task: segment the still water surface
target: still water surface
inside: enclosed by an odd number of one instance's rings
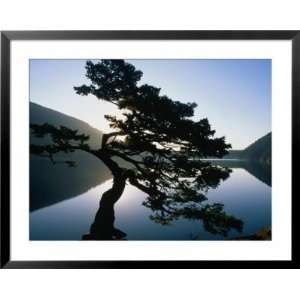
[[[225,212],[231,214],[245,222],[242,234],[233,230],[229,232],[229,238],[251,235],[263,228],[271,228],[271,189],[269,180],[263,180],[265,176],[255,175],[242,167],[234,166],[230,177],[217,188],[208,192],[208,203],[223,203]],[[89,228],[94,219],[102,193],[109,189],[113,183],[110,179],[80,195],[34,211],[30,213],[30,240],[81,240],[82,235],[89,232]],[[175,221],[170,225],[157,224],[150,220],[151,211],[142,205],[147,195],[128,184],[122,196],[115,206],[115,227],[121,230],[127,234],[126,240],[214,240],[225,239],[220,235],[214,235],[205,231],[200,221],[182,219]]]

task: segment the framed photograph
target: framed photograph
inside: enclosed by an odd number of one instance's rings
[[[296,186],[296,171],[299,166],[295,155],[299,152],[300,108],[300,33],[295,31],[1,31],[1,267],[6,268],[299,268],[299,223],[296,216],[300,213]]]

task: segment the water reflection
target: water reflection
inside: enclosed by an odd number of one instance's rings
[[[75,153],[68,153],[67,158],[71,160],[80,161],[76,168],[71,168],[63,164],[57,164],[54,166],[49,159],[37,157],[32,155],[30,159],[30,211],[34,211],[77,196],[86,192],[90,189],[97,186],[112,177],[109,171],[100,160],[83,152],[77,152]],[[60,155],[61,159],[63,159],[63,155]]]
[[[127,185],[121,199],[113,207],[106,210],[107,214],[100,213],[95,216],[95,212],[99,211],[99,196],[112,187],[112,180],[108,180],[85,193],[70,199],[42,209],[37,210],[31,213],[30,228],[30,240],[70,240],[91,239],[118,239],[139,240],[186,240],[190,239],[213,240],[224,239],[223,234],[215,234],[206,230],[203,220],[195,219],[178,218],[168,225],[162,226],[150,220],[151,211],[141,204],[146,200],[146,195],[131,185]],[[208,204],[221,203],[225,205],[226,212],[244,221],[243,236],[251,235],[262,228],[271,228],[271,188],[261,181],[262,175],[256,176],[256,179],[243,168],[234,168],[229,179],[224,182],[216,189],[208,192]],[[230,230],[227,238],[235,238],[242,235],[234,230]],[[266,183],[272,181],[268,179]]]
[[[270,186],[271,186],[271,172],[272,170],[271,165],[262,163],[244,160],[225,159],[222,159],[218,160],[209,160],[213,163],[224,167],[233,168],[242,168],[244,169],[259,180]]]

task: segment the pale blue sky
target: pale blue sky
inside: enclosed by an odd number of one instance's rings
[[[260,137],[271,131],[271,60],[265,59],[214,60],[210,59],[188,60],[154,60],[127,60],[144,73],[140,84],[146,83],[162,88],[161,93],[181,102],[196,102],[198,106],[195,111],[194,120],[205,117],[209,119],[211,125],[216,131],[216,137],[225,135],[227,142],[232,144],[233,149],[242,149]],[[85,76],[85,60],[58,60],[30,60],[30,101],[51,108],[80,119],[103,131],[109,131],[108,123],[104,118],[104,114],[116,114],[116,107],[104,101],[99,101],[93,96],[82,96],[76,95],[73,86],[78,86],[84,83],[89,83]]]

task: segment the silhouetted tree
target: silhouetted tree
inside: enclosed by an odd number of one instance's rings
[[[105,116],[113,131],[102,135],[101,149],[91,149],[88,143],[88,136],[64,127],[57,128],[49,124],[38,125],[31,124],[32,133],[38,137],[50,136],[52,142],[46,145],[31,145],[31,152],[38,155],[47,157],[55,164],[54,155],[60,151],[67,153],[80,150],[90,153],[100,159],[111,171],[113,178],[113,184],[111,189],[103,194],[95,220],[91,228],[90,236],[100,239],[104,236],[99,228],[103,228],[103,211],[110,211],[104,215],[110,215],[109,220],[110,228],[105,236],[113,235],[116,230],[113,226],[114,215],[113,210],[113,204],[121,197],[127,181],[148,195],[144,204],[153,211],[152,220],[162,224],[168,224],[173,220],[181,217],[202,220],[206,229],[211,232],[226,235],[229,229],[234,228],[241,231],[242,222],[225,213],[221,204],[208,205],[203,203],[206,199],[206,193],[209,188],[216,188],[220,182],[229,176],[229,169],[211,165],[210,163],[200,159],[212,156],[222,158],[230,147],[225,141],[224,137],[216,138],[207,119],[192,120],[196,103],[183,103],[175,101],[160,93],[159,88],[146,84],[138,85],[143,73],[123,60],[102,60],[98,62],[86,61],[86,76],[92,84],[73,87],[78,95],[93,95],[98,99],[114,104],[123,114],[120,118],[110,115]],[[65,161],[68,165],[73,166],[73,162]],[[120,159],[128,164],[120,164]]]

